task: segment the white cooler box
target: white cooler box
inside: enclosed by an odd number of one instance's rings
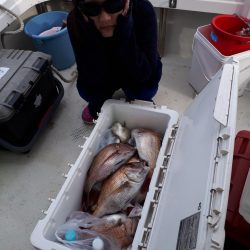
[[[205,249],[223,249],[225,233],[224,228],[230,180],[234,143],[237,106],[238,63],[224,64],[224,66],[198,96],[180,118],[178,113],[163,106],[159,107],[147,102],[140,102],[128,103],[116,100],[107,100],[103,106],[95,127],[85,143],[82,151],[68,173],[67,178],[56,198],[52,202],[43,219],[38,222],[31,236],[31,242],[35,247],[45,250],[70,250],[56,241],[55,232],[58,227],[65,222],[67,216],[73,211],[80,210],[84,183],[87,171],[96,153],[103,134],[114,122],[126,122],[126,126],[130,129],[138,127],[150,128],[159,132],[164,136],[152,179],[132,245],[132,249],[168,250]]]
[[[198,93],[203,89],[216,73],[228,60],[233,59],[239,61],[239,72],[240,70],[238,85],[239,86],[238,95],[242,96],[245,89],[250,87],[246,86],[250,83],[250,50],[230,56],[225,56],[220,53],[209,41],[209,37],[212,29],[210,25],[206,25],[198,28],[194,36],[193,45],[193,52],[192,63],[188,81],[193,88]]]

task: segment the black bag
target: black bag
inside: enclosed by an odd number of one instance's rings
[[[51,57],[48,55],[40,52],[36,52],[19,50],[10,50],[2,49],[0,52],[0,146],[15,152],[25,152],[30,150],[38,135],[46,125],[52,114],[61,100],[64,92],[63,87],[59,81],[53,77],[50,66],[51,62]]]

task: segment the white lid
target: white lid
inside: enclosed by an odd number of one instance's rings
[[[224,227],[231,171],[232,158],[234,142],[237,104],[237,91],[238,65],[230,64],[225,64],[222,71],[218,72],[202,92],[198,95],[190,106],[185,112],[181,120],[167,170],[166,176],[161,190],[159,201],[155,203],[156,210],[154,221],[143,226],[148,229],[149,235],[147,245],[148,249],[176,249],[180,250],[189,249],[212,249],[212,246],[219,246],[223,247],[224,241]],[[224,95],[223,100],[218,100]]]

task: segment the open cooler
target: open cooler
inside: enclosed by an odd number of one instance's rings
[[[126,122],[126,126],[131,129],[138,127],[150,128],[162,134],[163,138],[155,168],[144,204],[141,217],[132,244],[132,249],[164,249],[171,250],[176,249],[180,250],[189,249],[223,249],[225,233],[224,228],[230,181],[235,132],[237,106],[238,76],[238,63],[232,62],[224,65],[222,69],[214,76],[210,82],[181,116],[175,111],[163,106],[159,107],[147,102],[136,101],[131,103],[115,100],[109,100],[105,102],[93,131],[84,144],[83,149],[68,173],[67,178],[56,198],[52,202],[43,219],[39,220],[31,236],[31,243],[37,248],[47,250],[69,250],[69,248],[56,241],[55,232],[58,227],[63,224],[71,212],[81,209],[83,186],[88,169],[97,151],[100,141],[105,130],[111,127],[114,122]]]

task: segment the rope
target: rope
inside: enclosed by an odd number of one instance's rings
[[[0,4],[0,9],[1,9],[8,12],[9,13],[15,17],[16,17],[17,20],[20,25],[20,26],[17,30],[13,31],[7,31],[3,33],[1,33],[1,42],[4,49],[5,47],[4,40],[4,36],[7,35],[13,35],[23,31],[24,27],[24,23],[22,19],[12,11],[8,9],[4,6]]]
[[[58,70],[59,69],[57,69],[52,65],[51,64],[51,68],[54,73],[62,80],[67,83],[73,83],[77,78],[78,74],[76,70],[75,70],[71,73],[72,77],[69,79],[68,79],[63,76],[62,75]]]

